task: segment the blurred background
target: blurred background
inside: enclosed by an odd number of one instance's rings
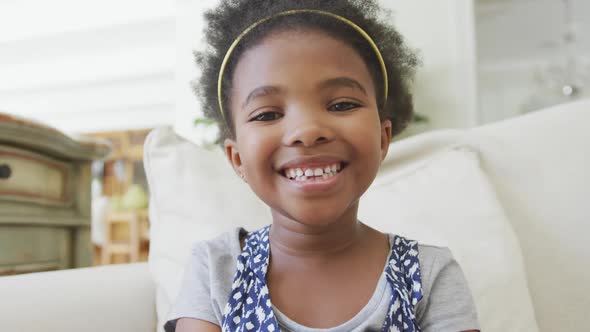
[[[203,11],[216,5],[217,0],[178,0],[174,1],[130,0],[75,1],[71,0],[0,0],[0,112],[37,121],[63,132],[108,140],[113,150],[106,160],[93,162],[91,167],[93,264],[106,264],[146,259],[149,242],[147,211],[149,193],[142,164],[143,144],[148,131],[159,126],[172,126],[182,136],[202,145],[207,129],[194,123],[201,116],[199,103],[188,84],[200,73],[193,63],[192,50],[202,48]],[[414,86],[416,112],[422,116],[402,136],[443,128],[467,128],[501,120],[560,103],[589,97],[590,78],[590,2],[585,0],[381,0],[384,6],[392,10],[392,19],[411,47],[418,50],[423,64],[418,72]],[[121,250],[105,257],[103,248],[109,244],[129,241],[131,222],[140,224],[139,254]],[[2,253],[12,249],[0,245],[0,267],[15,264],[2,260]]]

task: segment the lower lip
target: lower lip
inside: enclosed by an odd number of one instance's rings
[[[329,191],[337,186],[341,177],[341,175],[346,169],[342,169],[332,177],[325,178],[321,177],[317,177],[312,181],[298,181],[289,179],[283,176],[280,176],[298,191],[305,193],[311,194],[324,193]]]

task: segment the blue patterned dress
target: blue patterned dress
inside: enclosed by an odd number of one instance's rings
[[[270,225],[247,235],[242,251],[237,260],[237,269],[228,301],[224,311],[222,326],[222,332],[272,332],[280,330],[278,322],[273,312],[269,291],[266,282],[266,274],[268,269],[270,249],[269,237]],[[417,243],[395,235],[385,271],[388,283],[392,290],[392,295],[382,331],[409,332],[416,332],[420,331],[414,311],[415,306],[423,296]]]

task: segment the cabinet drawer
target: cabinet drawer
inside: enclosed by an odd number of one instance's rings
[[[46,204],[69,205],[72,199],[70,194],[69,185],[72,180],[72,169],[69,164],[32,152],[4,146],[0,146],[0,200],[12,200]]]
[[[49,262],[35,263],[29,264],[25,264],[10,266],[0,266],[0,276],[8,276],[20,274],[40,272],[56,271],[61,269],[61,262],[57,261],[53,261]]]
[[[59,228],[27,226],[2,226],[0,229],[0,268],[7,269],[14,266],[45,266],[44,269],[49,269],[48,265],[57,265],[62,268],[68,267],[69,261],[69,253],[71,249],[70,238],[70,231],[65,228]]]

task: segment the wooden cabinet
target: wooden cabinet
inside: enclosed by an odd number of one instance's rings
[[[0,188],[0,197],[18,201],[45,204],[61,205],[63,206],[71,204],[73,199],[71,191],[69,187],[74,179],[73,168],[71,164],[51,158],[38,153],[34,153],[22,148],[14,148],[0,145],[0,158],[5,175],[1,177]]]
[[[89,266],[92,261],[90,233],[90,188],[91,178],[90,165],[93,160],[106,157],[110,150],[109,144],[93,140],[72,138],[56,130],[31,121],[0,113],[0,275],[6,275]]]

